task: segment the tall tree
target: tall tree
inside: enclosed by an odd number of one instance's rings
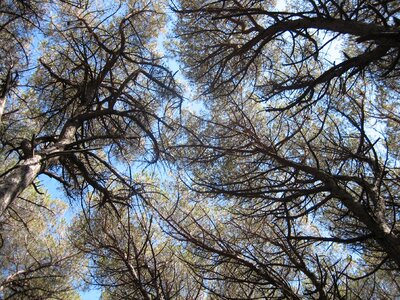
[[[258,287],[273,286],[287,298],[317,297],[322,298],[345,298],[359,293],[361,284],[356,288],[356,281],[375,282],[378,289],[365,289],[364,293],[394,297],[399,293],[396,275],[400,266],[400,238],[398,218],[398,153],[395,140],[397,135],[400,32],[396,16],[400,9],[396,1],[287,1],[279,6],[271,1],[178,1],[175,7],[178,17],[176,31],[180,39],[175,48],[187,69],[187,74],[200,91],[199,98],[204,99],[204,113],[187,117],[174,147],[189,188],[209,205],[224,208],[228,214],[215,219],[208,228],[201,223],[210,213],[198,218],[186,213],[191,225],[198,224],[198,231],[184,231],[185,225],[179,226],[179,215],[169,221],[179,235],[188,240],[198,249],[223,262],[228,273],[218,271],[225,284],[244,281]],[[226,232],[212,226],[221,222],[233,227]],[[375,278],[382,277],[386,269],[391,278],[390,285]],[[352,263],[338,264],[335,256],[345,261],[347,255],[353,255]],[[233,272],[231,262],[239,263],[246,271]],[[263,270],[275,269],[282,267],[275,278],[272,271],[262,275]],[[246,279],[243,274],[258,274]],[[245,294],[230,296],[246,298]]]
[[[4,241],[0,253],[3,257],[0,287],[4,298],[70,298],[75,296],[67,271],[75,271],[80,258],[58,232],[65,229],[58,223],[53,232],[49,225],[57,224],[56,217],[39,209],[38,175],[45,175],[59,181],[70,198],[81,200],[83,211],[75,220],[71,235],[77,252],[89,260],[90,283],[103,287],[103,299],[137,298],[142,299],[204,298],[241,299],[279,298],[297,299],[394,298],[399,296],[400,239],[398,207],[399,175],[398,169],[400,116],[398,100],[400,45],[399,6],[395,0],[374,1],[296,0],[283,2],[250,0],[178,1],[171,3],[176,13],[175,40],[174,48],[201,102],[199,114],[185,112],[173,121],[174,109],[182,104],[173,77],[158,52],[161,40],[160,29],[166,28],[166,1],[121,0],[117,1],[62,0],[42,1],[5,0],[0,5],[0,74],[1,160],[4,166],[0,175],[0,219]],[[166,181],[166,189],[137,174],[140,166],[155,162],[164,154],[184,184],[162,171],[159,177]],[[48,278],[57,278],[51,287]]]
[[[125,231],[111,226],[121,224],[126,227],[126,210],[144,191],[141,183],[135,175],[140,166],[147,165],[157,161],[161,151],[158,134],[162,128],[170,128],[165,119],[180,103],[172,75],[162,62],[162,55],[158,53],[158,35],[165,25],[165,3],[161,1],[58,1],[40,2],[42,10],[38,14],[39,1],[3,1],[0,7],[10,8],[11,13],[0,11],[0,37],[7,41],[1,50],[15,60],[21,62],[21,53],[26,53],[28,61],[23,66],[27,70],[17,77],[12,63],[6,68],[2,88],[7,100],[1,126],[1,141],[0,158],[3,164],[0,176],[0,222],[6,223],[15,208],[25,203],[25,193],[30,190],[34,199],[41,174],[59,181],[70,199],[80,199],[84,207],[90,198],[96,198],[95,206],[85,207],[104,217],[109,228],[95,218],[86,219],[81,231],[70,233],[80,235],[90,231],[92,225],[100,228],[92,238],[107,240],[111,232],[131,247],[142,242],[149,248],[157,241],[149,240],[147,229],[138,230],[138,237],[124,236]],[[45,232],[35,227],[40,218],[35,219],[34,209],[25,223],[31,236],[22,231],[12,244],[0,247],[6,257],[12,256],[13,245],[28,253],[23,257],[16,255],[0,284],[5,297],[23,299],[71,298],[77,295],[69,292],[72,277],[66,280],[65,273],[70,270],[68,263],[81,263],[73,257],[58,255],[63,246],[54,242],[55,249],[45,249],[48,240],[43,237],[45,245],[35,243]],[[138,281],[129,274],[125,278],[135,281],[131,293],[138,295],[133,291],[148,289],[148,296],[157,293],[179,293],[179,284],[168,278],[168,285],[161,286],[159,275],[165,267],[155,265],[155,275],[145,267],[135,264],[140,270],[129,270],[144,275],[145,281]],[[108,266],[120,263],[121,257],[112,256],[98,267],[104,269],[99,281],[108,282],[118,279]],[[100,243],[74,249],[78,251],[99,256],[120,246]],[[124,288],[109,287],[105,295],[111,296],[124,294]],[[27,17],[34,19],[37,29],[30,41],[28,37],[32,20]],[[26,15],[22,8],[35,8],[34,13]],[[39,226],[50,226],[54,220],[48,217],[49,225],[44,222]],[[8,226],[17,231],[21,227],[13,223]],[[66,243],[68,233],[58,237]],[[130,266],[132,260],[124,258]],[[53,284],[47,280],[53,276]]]
[[[41,174],[46,174],[62,183],[70,195],[83,196],[90,189],[102,194],[103,204],[109,201],[122,202],[139,192],[140,186],[132,178],[132,168],[135,154],[141,154],[142,159],[151,162],[157,160],[160,152],[157,141],[157,130],[165,125],[163,117],[168,110],[174,107],[176,94],[173,90],[174,84],[171,74],[161,63],[156,52],[158,29],[164,26],[163,2],[152,3],[147,1],[119,1],[115,2],[83,1],[72,2],[54,2],[49,9],[49,15],[41,22],[47,26],[41,46],[37,68],[25,87],[21,87],[18,94],[10,104],[19,108],[9,115],[2,131],[3,152],[13,153],[19,160],[15,165],[0,176],[0,215],[4,213],[11,203]],[[118,183],[123,187],[114,193],[108,188]]]

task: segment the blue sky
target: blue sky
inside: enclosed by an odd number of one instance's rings
[[[73,206],[71,207],[69,202],[61,188],[61,185],[56,180],[44,175],[40,175],[39,178],[41,184],[43,188],[45,188],[52,197],[59,199],[67,203],[70,207],[65,214],[65,217],[69,223],[76,212],[76,207],[74,210],[74,203],[72,204]],[[82,300],[96,300],[100,299],[101,293],[100,289],[94,289],[87,291],[79,291]],[[79,205],[78,203],[75,204]]]
[[[95,300],[100,299],[101,294],[100,290],[90,290],[92,291],[85,292],[81,292],[80,295],[82,299],[83,300]]]
[[[80,209],[80,202],[70,203],[70,201],[63,192],[61,184],[57,181],[45,175],[40,175],[38,178],[43,188],[45,188],[51,196],[53,198],[59,199],[67,203],[69,207],[67,211],[64,216],[69,223],[72,219]],[[191,90],[188,85],[179,69],[179,65],[174,59],[169,57],[165,57],[165,62],[167,63],[168,67],[175,75],[176,80],[180,81],[181,84],[186,87],[184,93],[184,97],[188,97],[191,96]],[[82,300],[96,300],[100,299],[101,295],[101,290],[94,287],[92,290],[86,291],[80,291],[79,293]],[[161,30],[159,36],[157,40],[157,49],[161,55],[165,55],[166,51],[164,47],[164,43],[166,42],[166,32]],[[35,36],[34,42],[37,44],[43,37],[39,34]],[[170,22],[167,27],[167,30],[172,30]]]

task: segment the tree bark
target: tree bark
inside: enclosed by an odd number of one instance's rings
[[[75,140],[75,134],[77,130],[81,125],[81,121],[73,120],[69,120],[65,125],[56,143],[48,148],[42,150],[35,154],[32,148],[32,156],[21,161],[19,164],[9,171],[3,174],[0,178],[0,218],[10,205],[27,187],[33,183],[40,173],[44,171],[49,164],[54,163],[58,160],[58,154],[65,150],[66,146]]]
[[[42,159],[41,155],[37,154],[25,160],[24,160],[12,170],[5,174],[0,182],[0,218],[12,202],[35,180],[42,170]]]
[[[2,117],[3,115],[6,102],[7,93],[9,92],[11,86],[13,81],[12,76],[12,66],[8,68],[8,71],[3,83],[0,89],[0,125],[1,123]]]
[[[0,122],[1,124],[3,113],[4,115],[4,110],[6,101],[6,97],[0,97]]]

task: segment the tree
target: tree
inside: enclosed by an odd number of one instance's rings
[[[245,279],[246,284],[277,289],[278,295],[290,298],[317,297],[322,299],[355,297],[362,293],[394,298],[399,292],[396,277],[400,264],[400,240],[398,224],[398,155],[394,140],[397,135],[399,59],[400,53],[398,38],[400,33],[396,16],[399,10],[395,1],[345,1],[287,1],[284,8],[277,8],[273,2],[259,1],[179,1],[175,8],[179,18],[175,29],[180,39],[175,48],[187,69],[187,74],[198,88],[205,105],[204,114],[188,116],[176,140],[178,145],[171,145],[193,196],[227,214],[219,217],[209,213],[201,204],[196,204],[208,212],[197,218],[189,208],[185,215],[197,229],[186,230],[179,217],[169,217],[169,222],[181,237],[191,242],[197,250],[221,263],[225,272],[206,267],[212,278],[226,284],[234,283],[242,287],[245,274],[253,274]],[[262,292],[248,296],[243,292],[229,296],[219,287],[211,290],[227,298],[266,297]],[[203,226],[202,219],[210,219],[211,227]],[[270,277],[273,272],[261,273],[271,269],[278,270],[276,277]],[[227,230],[212,224],[226,224]],[[233,271],[236,263],[244,268]],[[333,248],[330,256],[326,251]]]
[[[76,273],[84,258],[91,273],[84,280],[102,288],[102,298],[175,299],[199,298],[246,299],[279,298],[297,299],[394,298],[400,295],[398,278],[400,263],[398,140],[400,126],[399,95],[400,26],[397,18],[400,10],[395,0],[376,1],[294,0],[285,2],[248,0],[182,1],[170,2],[176,14],[175,32],[178,37],[171,44],[200,100],[199,113],[175,113],[182,105],[181,92],[158,49],[163,38],[159,33],[167,26],[166,2],[134,0],[106,1],[72,0],[33,1],[7,0],[0,3],[0,74],[1,158],[4,168],[0,174],[0,218],[7,241],[0,248],[4,260],[1,282],[2,296],[12,298],[70,298],[75,296],[72,280],[65,277],[68,270]],[[57,223],[57,217],[39,207],[52,201],[39,196],[38,175],[45,175],[60,182],[68,197],[80,201],[82,212],[75,218],[68,234],[59,233],[68,229]],[[143,177],[143,168],[161,160],[167,162],[154,178]],[[51,286],[48,278],[57,278]],[[58,224],[54,233],[49,227]],[[12,258],[12,247],[18,250]]]
[[[140,154],[148,161],[156,161],[160,152],[156,136],[157,128],[164,127],[163,115],[176,105],[173,79],[169,71],[161,65],[160,58],[155,52],[157,28],[163,26],[162,1],[155,4],[139,1],[124,1],[113,3],[93,3],[88,1],[66,2],[54,2],[49,9],[52,15],[41,20],[45,37],[34,74],[10,102],[9,106],[18,106],[17,111],[10,111],[2,132],[3,153],[12,153],[19,159],[15,165],[0,176],[0,215],[4,213],[12,202],[41,174],[46,174],[62,183],[70,195],[82,195],[93,190],[102,195],[102,205],[107,202],[124,202],[133,195],[140,192],[140,184],[133,181],[131,167],[136,154]],[[109,188],[118,183],[123,187],[113,194]],[[117,161],[121,166],[116,168]],[[120,172],[125,168],[127,172]]]
[[[157,220],[157,216],[152,213],[146,205],[140,205],[141,201],[132,206],[119,206],[117,212],[109,207],[105,207],[101,209],[89,209],[76,220],[74,232],[74,239],[76,247],[90,259],[90,276],[86,278],[87,282],[102,289],[102,299],[197,299],[203,296],[201,287],[193,278],[190,271],[183,262],[179,260],[179,244],[164,234]]]
[[[157,53],[159,29],[165,26],[164,1],[61,1],[40,2],[19,0],[2,2],[0,20],[0,38],[6,42],[1,50],[10,60],[2,61],[2,102],[5,106],[2,120],[0,157],[5,167],[0,176],[0,220],[5,223],[16,208],[23,204],[27,190],[39,194],[39,175],[45,175],[60,182],[69,198],[73,200],[80,200],[85,209],[88,199],[97,198],[91,204],[98,215],[112,212],[111,216],[116,223],[124,224],[126,214],[123,207],[132,205],[132,201],[144,193],[142,182],[136,180],[135,174],[140,166],[156,162],[162,150],[158,135],[161,129],[169,128],[164,117],[173,112],[180,104],[172,74],[163,65],[161,54]],[[36,221],[26,222],[27,229],[32,235],[15,236],[15,247],[21,247],[26,253],[27,260],[17,256],[1,284],[5,297],[23,299],[72,298],[73,294],[68,292],[71,278],[64,282],[69,263],[80,263],[75,256],[60,256],[57,251],[63,252],[63,244],[59,244],[54,240],[55,253],[46,243],[37,245],[40,249],[32,248],[36,238],[46,233],[36,226]],[[76,254],[106,251],[108,245],[96,244],[97,249],[75,248]],[[96,220],[88,219],[82,231],[70,234],[84,234]],[[12,254],[12,247],[3,245],[0,249],[8,256]],[[111,281],[113,275],[105,269],[103,281]],[[25,69],[17,77],[15,60]],[[108,287],[106,295],[120,294],[112,287]],[[108,228],[102,228],[100,223],[99,235],[108,235]],[[148,287],[146,282],[139,282],[135,287],[142,289]],[[34,210],[29,214],[29,219],[35,218],[38,212]],[[12,223],[9,227],[17,231],[21,227]],[[58,237],[66,242],[68,233]],[[27,62],[23,62],[21,53],[26,53]],[[155,243],[144,238],[146,246]],[[125,233],[112,227],[110,232]],[[52,275],[55,282],[50,284],[48,280]],[[140,243],[143,236],[139,236],[135,243]],[[105,266],[115,263],[115,258],[113,262],[104,262]],[[29,34],[34,35],[32,40],[28,39]],[[134,244],[128,238],[127,245]],[[29,53],[30,46],[36,49]],[[52,225],[39,223],[43,226]]]
[[[39,20],[42,15],[45,1],[38,1],[32,0],[30,1],[3,1],[0,5],[0,54],[2,58],[0,65],[0,121],[1,121],[6,103],[6,99],[11,96],[10,94],[17,83],[20,72],[24,71],[29,63],[28,47],[29,43],[29,36],[33,28],[39,27]]]
[[[80,275],[84,271],[82,267],[82,256],[66,238],[67,226],[63,215],[67,205],[59,200],[51,200],[47,194],[39,195],[32,189],[28,189],[21,196],[18,202],[11,205],[3,218],[0,231],[1,239],[0,256],[1,260],[0,267],[0,294],[2,299],[79,299],[76,283]]]

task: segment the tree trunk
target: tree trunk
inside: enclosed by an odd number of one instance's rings
[[[10,66],[8,69],[6,76],[4,79],[4,82],[1,86],[0,91],[0,125],[1,123],[2,117],[3,115],[6,102],[7,94],[8,94],[11,87],[14,83],[17,76],[13,79],[12,72],[13,66]]]
[[[348,210],[352,212],[356,218],[362,222],[368,229],[372,233],[375,240],[383,249],[389,256],[400,268],[400,239],[393,233],[391,231],[389,227],[386,223],[375,216],[370,215],[363,205],[356,201],[348,192],[341,188],[334,182],[327,183],[330,187],[333,195],[338,199],[346,206]]]
[[[49,165],[58,161],[58,154],[62,153],[66,146],[74,141],[76,130],[81,126],[81,121],[73,120],[69,120],[65,125],[56,143],[48,148],[41,151],[24,160],[8,172],[5,173],[0,179],[0,218],[12,202],[31,184],[32,184],[39,174],[45,169],[45,165]],[[35,149],[31,149],[32,154]]]
[[[42,168],[41,155],[37,154],[32,157],[22,161],[20,164],[7,173],[3,175],[3,178],[0,178],[0,218],[12,202],[31,184],[40,173]]]
[[[1,125],[2,118],[4,111],[6,101],[6,97],[4,96],[5,97],[0,97],[0,123]]]

